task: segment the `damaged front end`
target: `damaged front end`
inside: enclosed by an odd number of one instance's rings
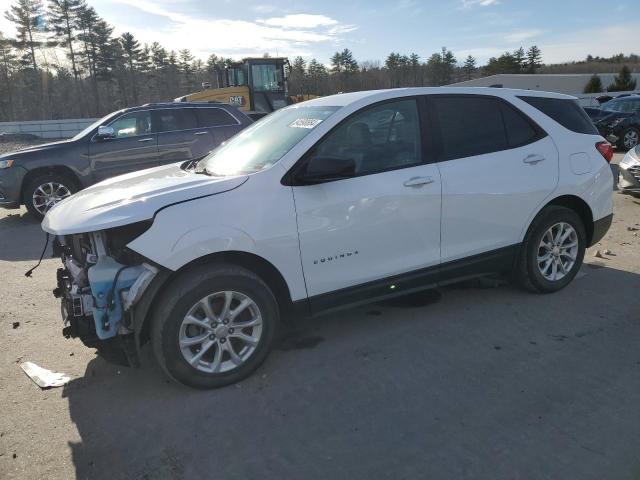
[[[160,267],[155,266],[143,257],[125,246],[148,229],[152,222],[140,222],[135,224],[96,232],[59,236],[54,239],[54,256],[61,256],[64,267],[57,270],[57,287],[53,292],[56,297],[61,299],[61,308],[64,325],[63,334],[68,338],[79,338],[86,346],[97,349],[100,354],[112,362],[134,366],[138,366],[138,332],[135,327],[135,306],[159,272]]]

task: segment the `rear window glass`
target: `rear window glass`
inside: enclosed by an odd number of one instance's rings
[[[238,122],[226,111],[220,108],[202,108],[196,110],[199,118],[199,123],[200,127],[212,127],[228,125],[236,125]]]
[[[164,132],[177,131],[197,128],[197,121],[193,109],[178,109],[174,108],[172,109],[165,109],[156,111],[158,122],[158,132]]]
[[[441,132],[442,144],[439,158],[444,160],[474,156],[507,149],[508,147],[507,138],[499,101],[490,98],[458,96],[460,97],[433,96],[433,104]]]
[[[586,113],[575,100],[538,97],[520,96],[518,97],[551,118],[564,127],[576,133],[598,135],[597,130]]]

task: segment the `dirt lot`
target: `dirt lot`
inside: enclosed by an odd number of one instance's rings
[[[264,365],[248,381],[217,391],[194,391],[166,381],[146,350],[143,369],[135,370],[110,366],[79,342],[62,338],[58,302],[51,296],[58,259],[46,259],[31,279],[22,274],[35,263],[45,241],[38,224],[19,211],[0,211],[0,406],[0,478],[7,479],[180,479],[184,478],[299,479],[413,478],[640,479],[640,229],[640,200],[614,193],[616,220],[602,243],[590,250],[578,278],[566,289],[554,295],[532,295],[506,285],[477,284],[457,287],[332,315],[287,333]],[[18,367],[25,360],[71,375],[72,381],[63,388],[42,391]],[[594,258],[595,249],[612,252]]]

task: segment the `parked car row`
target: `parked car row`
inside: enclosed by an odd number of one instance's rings
[[[245,129],[190,168],[177,162],[105,180],[57,203],[45,216],[42,229],[54,236],[54,251],[62,259],[55,295],[61,298],[65,334],[103,351],[118,350],[134,365],[141,345],[151,341],[157,361],[171,378],[197,388],[219,387],[244,379],[264,361],[272,346],[279,322],[285,318],[316,315],[358,304],[384,299],[494,272],[509,273],[523,288],[542,293],[556,292],[570,283],[580,268],[586,248],[603,238],[612,221],[612,146],[604,140],[573,97],[541,92],[486,88],[419,88],[349,93],[325,97],[280,109]],[[175,115],[181,104],[140,118],[110,121],[102,131],[117,142],[122,131],[135,132],[134,145],[154,135],[164,115]],[[193,139],[180,144],[182,136],[161,149],[175,161],[187,157]],[[100,131],[97,124],[86,141],[101,146]]]
[[[41,218],[54,205],[79,190],[102,180],[126,173],[161,165],[201,158],[223,142],[253,122],[250,118],[233,106],[219,103],[155,103],[129,108],[112,113],[94,123],[71,139],[37,146],[0,156],[0,207],[16,208],[24,204],[32,215]]]

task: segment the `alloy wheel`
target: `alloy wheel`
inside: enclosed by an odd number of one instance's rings
[[[37,187],[34,191],[32,197],[32,203],[37,212],[43,215],[54,205],[64,199],[72,195],[72,193],[68,187],[58,182],[47,182]]]
[[[179,332],[179,346],[183,357],[193,368],[206,373],[221,373],[230,371],[244,364],[255,351],[260,341],[263,329],[261,313],[255,301],[243,293],[232,291],[224,291],[211,294],[203,298],[190,308],[183,320]]]
[[[572,269],[577,259],[579,247],[577,233],[571,225],[565,222],[560,222],[553,225],[546,231],[542,237],[538,248],[537,261],[538,269],[545,279],[552,281],[558,281],[565,277]]]

